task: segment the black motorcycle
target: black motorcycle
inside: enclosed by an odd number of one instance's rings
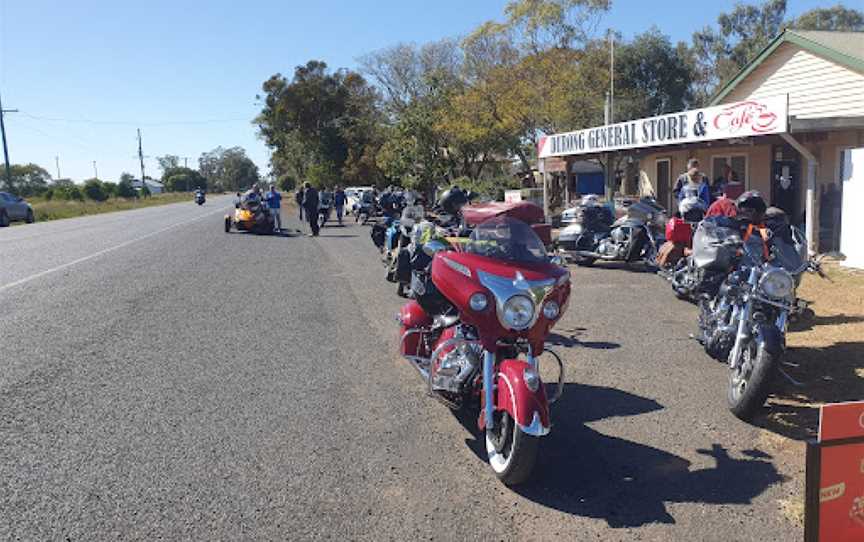
[[[725,275],[714,297],[704,293],[700,301],[699,338],[708,354],[729,364],[730,372],[727,391],[728,407],[735,416],[746,421],[751,420],[764,404],[776,374],[781,373],[794,382],[780,366],[785,349],[785,335],[790,314],[797,310],[796,288],[803,272],[810,270],[821,274],[817,262],[808,260],[803,235],[791,226],[781,225],[775,229],[767,228],[765,238],[761,234],[740,235],[741,229],[701,227],[694,239],[693,260],[698,267],[707,271]]]
[[[205,195],[203,192],[196,192],[194,196],[194,202],[199,205],[199,206],[204,204],[206,200]]]
[[[640,262],[654,267],[658,248],[663,242],[666,214],[665,210],[652,198],[644,198],[628,206],[625,216],[613,222],[611,214],[605,207],[597,205],[588,205],[578,211],[574,223],[561,230],[558,240],[558,248],[579,265],[590,265],[599,260],[633,263]]]

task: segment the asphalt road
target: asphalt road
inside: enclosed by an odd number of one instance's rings
[[[760,430],[737,421],[724,409],[724,366],[709,360],[688,336],[695,320],[694,308],[676,300],[658,277],[621,269],[572,269],[575,295],[554,339],[569,369],[566,395],[553,407],[553,433],[543,443],[535,482],[514,492],[500,485],[485,462],[474,431],[425,394],[416,372],[397,356],[395,315],[400,304],[363,226],[327,227],[316,240],[302,235],[262,236],[222,232],[222,216],[230,200],[214,198],[200,209],[190,203],[0,230],[0,539],[49,540],[160,539],[531,540],[798,540],[801,531],[781,516],[778,503],[800,488],[801,477],[788,475],[763,448]]]

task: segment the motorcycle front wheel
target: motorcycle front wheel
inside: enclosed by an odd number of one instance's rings
[[[768,396],[776,367],[777,359],[760,344],[751,338],[742,348],[742,359],[738,368],[730,371],[727,399],[729,409],[735,416],[743,421],[751,421],[764,405]]]
[[[535,465],[539,448],[539,438],[525,433],[520,428],[506,411],[495,411],[495,428],[486,432],[486,445],[488,461],[496,475],[505,485],[511,486],[523,483],[529,479]]]

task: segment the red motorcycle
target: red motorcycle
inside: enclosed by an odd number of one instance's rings
[[[399,318],[401,325],[401,353],[420,371],[430,394],[455,411],[479,403],[478,428],[484,432],[488,460],[499,479],[509,486],[528,480],[536,460],[540,438],[551,431],[549,407],[562,393],[564,380],[563,364],[557,354],[545,348],[545,338],[566,309],[570,292],[570,273],[548,256],[543,243],[531,227],[513,218],[504,216],[490,219],[476,227],[469,238],[427,242],[422,248],[432,259],[431,272],[423,285],[412,284],[415,298],[402,307]],[[539,372],[539,358],[546,351],[558,364],[558,381],[549,398]]]

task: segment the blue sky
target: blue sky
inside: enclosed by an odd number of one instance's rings
[[[61,176],[81,180],[92,176],[95,160],[100,178],[116,181],[123,170],[138,174],[136,128],[142,127],[145,155],[174,154],[189,157],[191,166],[201,153],[217,146],[241,145],[265,173],[268,155],[250,122],[256,113],[255,96],[262,82],[275,72],[292,73],[295,66],[313,58],[324,60],[332,67],[355,67],[359,55],[402,41],[416,43],[465,34],[485,20],[500,19],[507,0],[364,1],[190,0],[172,1],[0,0],[0,87],[4,108],[17,108],[22,112],[6,115],[11,162],[16,163],[37,162],[56,176],[55,156],[59,156]],[[629,37],[655,24],[675,40],[688,40],[693,31],[715,21],[718,13],[732,8],[733,1],[716,2],[619,0],[600,26],[616,28]],[[790,16],[821,5],[816,0],[789,1]],[[148,174],[160,174],[153,158],[144,161]]]

